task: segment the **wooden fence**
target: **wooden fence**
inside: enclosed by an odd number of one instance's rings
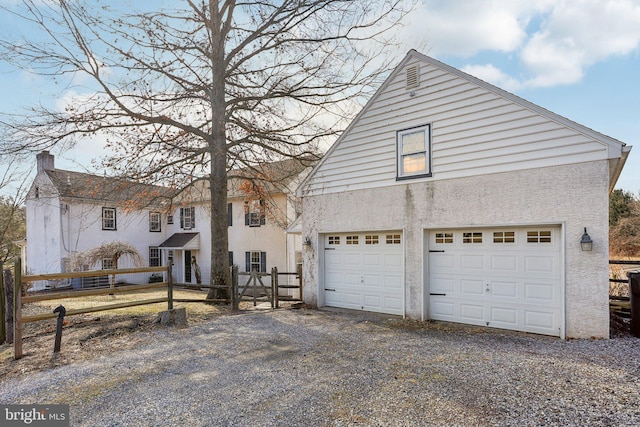
[[[23,303],[92,296],[99,296],[130,293],[144,290],[166,288],[168,293],[166,297],[132,301],[70,310],[66,310],[66,316],[84,314],[94,312],[112,310],[136,306],[167,302],[169,310],[173,309],[173,288],[171,278],[171,272],[169,267],[152,267],[90,271],[32,275],[21,276],[21,262],[19,258],[15,263],[14,272],[15,276],[14,283],[14,304],[13,308],[14,314],[14,358],[19,360],[22,356],[22,324],[58,317],[55,312],[26,316],[22,316],[22,307]],[[84,290],[76,290],[56,291],[39,294],[22,296],[22,287],[24,283],[37,281],[69,279],[107,275],[115,276],[124,274],[143,273],[160,273],[166,273],[166,281],[118,287],[99,288]]]
[[[240,301],[252,301],[255,307],[258,301],[269,301],[272,308],[279,308],[279,301],[302,301],[302,273],[300,268],[295,272],[279,272],[277,268],[273,267],[270,273],[253,271],[251,272],[239,272],[237,264],[231,268],[232,286],[231,292],[232,298],[232,310],[238,310]],[[297,280],[297,284],[293,285],[279,283],[279,276],[294,276]],[[279,295],[279,289],[294,289],[298,290],[298,298],[290,296]],[[265,285],[263,278],[270,277],[270,285]],[[246,281],[240,278],[249,277]]]
[[[619,296],[609,295],[609,302],[610,312],[617,315],[626,318],[630,318],[631,315],[630,310],[630,297],[626,296]],[[640,260],[609,260],[609,265],[617,265],[638,266],[640,269]],[[609,283],[628,283],[629,279],[627,278],[613,278],[609,277]]]

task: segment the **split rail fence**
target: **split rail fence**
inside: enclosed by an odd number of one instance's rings
[[[22,334],[23,324],[58,317],[55,312],[51,312],[22,316],[22,304],[26,303],[85,297],[124,294],[157,289],[166,289],[167,295],[159,298],[153,298],[138,300],[66,310],[65,316],[85,314],[95,312],[113,310],[143,305],[162,303],[167,303],[169,310],[173,309],[173,289],[169,267],[154,267],[119,269],[32,275],[22,275],[21,262],[18,258],[14,265],[13,310],[14,333],[13,338],[15,359],[19,359],[23,356],[22,343]],[[117,287],[113,286],[109,287],[90,289],[55,291],[22,296],[22,290],[24,283],[40,281],[53,281],[109,275],[113,278],[118,275],[137,273],[164,273],[163,281],[151,283],[129,285]],[[111,283],[116,283],[114,278]]]
[[[232,310],[238,310],[240,301],[253,302],[254,307],[259,302],[270,302],[272,308],[278,308],[280,301],[302,301],[302,273],[300,268],[295,272],[280,272],[274,267],[270,273],[258,272],[239,272],[237,264],[231,267],[231,287],[219,287],[231,292],[231,298],[205,299],[192,299],[174,298],[170,267],[152,267],[29,275],[22,275],[21,259],[17,259],[14,264],[13,275],[0,271],[0,343],[12,340],[14,345],[14,358],[19,359],[23,356],[22,335],[24,324],[58,317],[55,311],[28,315],[22,313],[23,304],[65,299],[133,294],[142,291],[166,289],[166,296],[86,307],[74,308],[65,311],[65,316],[85,314],[151,304],[166,303],[169,310],[173,309],[174,302],[232,303]],[[111,286],[88,289],[75,289],[53,290],[23,295],[24,284],[36,282],[70,282],[104,276],[110,277]],[[139,273],[163,274],[162,281],[140,284],[128,284],[124,286],[115,286],[115,276]],[[297,295],[279,295],[282,289],[289,291],[293,290]],[[7,296],[10,301],[5,301],[5,286],[2,279],[7,277]],[[279,277],[286,277],[281,285]],[[13,324],[12,328],[4,327]]]

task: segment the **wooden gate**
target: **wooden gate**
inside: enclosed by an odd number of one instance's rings
[[[301,269],[296,272],[278,272],[277,268],[273,267],[270,273],[254,271],[248,272],[239,272],[237,264],[232,267],[232,305],[234,310],[238,310],[240,301],[252,301],[255,307],[259,301],[264,302],[270,302],[272,308],[278,308],[280,301],[302,301],[302,278]],[[292,276],[296,276],[298,283],[294,285],[285,284],[279,285],[279,276]],[[280,289],[298,289],[298,296],[279,295]]]

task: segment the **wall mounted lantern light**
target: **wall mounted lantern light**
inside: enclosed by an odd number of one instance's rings
[[[586,227],[584,227],[584,234],[583,234],[580,242],[582,251],[591,251],[592,249],[593,242],[587,231]]]
[[[304,238],[303,245],[305,246],[311,246],[311,240],[308,236]]]

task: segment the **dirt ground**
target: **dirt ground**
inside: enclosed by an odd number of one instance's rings
[[[154,322],[158,314],[146,313],[137,315],[123,314],[116,315],[105,312],[68,317],[65,320],[62,336],[61,351],[57,355],[53,353],[57,319],[53,319],[25,324],[23,328],[23,359],[13,360],[13,344],[0,344],[0,381],[8,378],[12,378],[92,358],[112,351],[139,347],[144,345],[149,335],[140,333],[163,327]],[[219,316],[231,315],[229,306],[207,306],[206,310],[187,310],[189,324],[197,324]],[[22,314],[30,315],[31,308],[26,304]],[[252,309],[252,305],[247,303],[242,309]]]

